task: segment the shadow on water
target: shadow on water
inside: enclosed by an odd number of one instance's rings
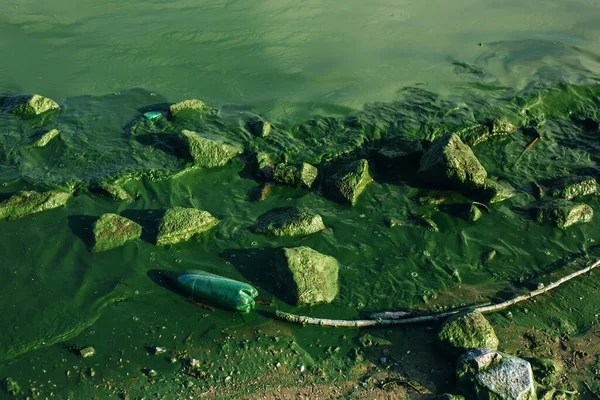
[[[220,257],[232,263],[237,269],[248,281],[257,286],[264,289],[280,299],[291,305],[291,298],[287,294],[284,286],[271,265],[272,260],[273,260],[278,249],[265,248],[261,250],[255,249],[227,249],[220,254]]]
[[[98,219],[98,217],[83,215],[68,216],[68,225],[72,232],[81,239],[89,250],[93,247],[94,243],[93,230],[93,225]]]
[[[146,242],[153,244],[155,244],[160,219],[164,216],[165,210],[154,209],[146,210],[130,210],[122,211],[122,216],[131,220],[142,226],[142,230],[141,239]]]

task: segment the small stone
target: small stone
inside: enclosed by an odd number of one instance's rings
[[[558,199],[552,200],[544,200],[536,203],[531,207],[531,211],[536,221],[541,222],[550,222],[562,229],[578,223],[585,223],[591,221],[593,214],[593,209],[589,206],[585,204],[571,202],[566,200]]]
[[[0,204],[0,219],[5,219],[12,220],[21,218],[28,215],[56,208],[65,205],[68,200],[72,197],[72,193],[68,193],[53,191],[45,192],[23,191],[14,195]]]
[[[83,358],[85,358],[93,356],[95,354],[95,350],[93,347],[89,346],[90,347],[86,347],[79,350],[79,356]]]
[[[93,186],[92,189],[98,192],[115,200],[131,200],[132,196],[123,189],[119,184],[113,183],[103,182],[96,186]]]
[[[20,395],[23,393],[18,383],[13,379],[10,377],[8,377],[2,381],[2,388],[10,395],[15,397]]]
[[[302,374],[305,370],[305,366],[303,365],[301,365],[299,369],[299,370]]]
[[[477,348],[486,348],[497,349],[499,342],[493,328],[481,312],[475,311],[471,312],[463,313],[451,317],[442,325],[438,334],[438,338],[447,350],[450,355],[462,354],[466,350]]]
[[[112,213],[108,213],[103,215],[93,224],[94,247],[90,250],[94,253],[110,250],[121,246],[130,240],[134,240],[140,237],[142,232],[142,227],[138,224],[124,217]]]
[[[230,160],[243,152],[243,146],[216,134],[205,132],[199,133],[187,130],[183,130],[179,135],[179,139],[187,154],[193,161],[195,166],[206,168],[218,167],[227,164]]]
[[[190,367],[193,368],[199,368],[200,366],[200,361],[196,359],[190,359],[189,362]]]
[[[289,186],[310,189],[315,182],[318,176],[318,169],[312,165],[307,163],[295,164],[289,164],[279,163],[281,164],[274,165],[270,176],[267,177],[278,183],[284,184]]]
[[[25,116],[38,115],[48,111],[60,108],[56,102],[48,98],[35,94],[33,95],[22,95],[12,96],[4,99],[2,103],[2,111]]]
[[[32,147],[45,147],[49,142],[60,134],[60,131],[56,129],[52,129],[42,134],[36,141],[32,143]]]
[[[495,203],[500,202],[506,200],[515,196],[515,192],[514,188],[507,183],[487,178],[484,181],[484,185],[480,189],[477,194],[481,196],[483,201],[487,203]]]
[[[179,112],[183,110],[187,110],[204,111],[212,109],[200,100],[196,99],[191,99],[189,100],[185,100],[178,103],[173,104],[169,107],[169,111],[172,116],[175,116]]]
[[[261,216],[256,223],[250,228],[253,232],[271,236],[280,237],[307,236],[322,231],[326,229],[321,216],[308,210],[295,207],[288,207],[274,209]]]
[[[175,207],[166,211],[159,225],[156,241],[157,245],[164,245],[173,244],[188,240],[195,235],[207,231],[219,223],[218,219],[214,217],[208,212],[192,208]]]
[[[158,374],[156,370],[152,369],[148,370],[146,374],[147,374],[147,376],[152,378],[157,376]]]
[[[271,131],[272,127],[271,123],[267,121],[263,121],[262,119],[257,118],[248,122],[247,126],[250,132],[254,135],[258,137],[264,137],[268,136]]]
[[[330,178],[326,183],[325,187],[329,196],[333,199],[349,205],[354,205],[360,195],[373,180],[369,172],[369,165],[366,159],[361,159],[343,168]]]
[[[166,352],[166,350],[165,348],[156,346],[151,348],[151,353],[154,355],[158,355],[162,354]]]
[[[551,196],[561,198],[567,200],[571,200],[577,197],[593,194],[597,192],[597,183],[595,178],[590,176],[572,176],[570,177],[562,178],[553,183],[551,190]]]

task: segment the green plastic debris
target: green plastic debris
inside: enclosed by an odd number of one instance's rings
[[[248,312],[254,308],[255,304],[254,298],[258,295],[258,291],[252,285],[199,270],[188,270],[172,274],[171,277],[176,285],[188,293],[199,298],[208,300],[228,308],[243,312]]]
[[[160,112],[155,111],[151,111],[143,114],[146,119],[148,120],[152,120],[161,116],[163,114]]]

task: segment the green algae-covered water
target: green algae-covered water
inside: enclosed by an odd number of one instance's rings
[[[597,220],[563,229],[533,220],[528,209],[535,200],[533,181],[547,188],[555,179],[573,175],[597,177],[600,106],[600,11],[593,1],[513,2],[465,1],[458,4],[436,2],[222,1],[39,2],[0,1],[0,94],[38,93],[56,100],[62,108],[32,118],[0,113],[0,201],[22,190],[61,190],[75,193],[66,206],[11,221],[0,221],[0,378],[17,380],[26,397],[84,398],[144,397],[144,393],[166,398],[259,396],[273,385],[263,377],[279,373],[283,385],[299,387],[308,384],[341,385],[344,379],[362,379],[355,366],[359,357],[420,383],[436,394],[453,390],[452,366],[436,352],[429,327],[373,329],[367,332],[391,340],[394,348],[363,353],[356,339],[366,331],[300,327],[272,320],[275,309],[331,318],[358,318],[375,311],[419,308],[432,310],[510,297],[560,276],[575,259],[593,259],[600,236]],[[467,194],[424,185],[410,168],[383,168],[376,154],[398,138],[419,139],[426,145],[439,137],[493,120],[506,120],[520,129],[516,132],[472,147],[490,177],[510,184],[516,190],[513,198],[484,206],[484,216],[472,223],[453,212],[473,200]],[[534,304],[490,317],[495,326],[505,330],[534,329],[553,335],[583,335],[596,326],[600,278],[591,275]],[[254,173],[255,152],[266,152],[288,163],[308,162],[318,167],[324,180],[340,166],[360,158],[368,159],[374,179],[352,208],[330,200],[319,183],[311,190],[274,185],[263,202],[255,199],[263,180]],[[332,304],[294,308],[270,266],[273,248],[307,246],[339,260],[340,291]],[[198,269],[254,284],[259,291],[257,310],[246,315],[191,301],[152,280],[151,271]],[[209,132],[243,144],[245,153],[220,168],[192,168],[168,138],[183,129]],[[251,233],[248,228],[268,210],[295,205],[319,213],[328,229],[309,237],[273,238]],[[222,221],[216,228],[183,243],[159,248],[154,244],[157,224],[165,209],[177,206],[205,209]],[[142,238],[108,252],[91,254],[89,241],[92,224],[102,213],[118,213],[143,225]],[[200,98],[214,110],[168,118],[168,105],[189,98]],[[267,138],[255,138],[245,124],[258,115],[275,125]],[[93,190],[104,182],[118,183],[132,198],[116,201]],[[44,149],[30,146],[48,128],[61,131]],[[599,198],[590,194],[575,200],[599,210]],[[434,221],[437,231],[413,222],[415,214]],[[76,349],[93,345],[96,355],[79,359]],[[141,115],[150,110],[165,116],[149,122]],[[189,360],[200,359],[201,369],[189,369]],[[488,263],[481,258],[493,249],[497,255]],[[154,346],[165,347],[165,354],[152,356]],[[406,223],[390,229],[389,217]],[[542,138],[519,157],[538,133]],[[587,349],[592,359],[600,350]]]

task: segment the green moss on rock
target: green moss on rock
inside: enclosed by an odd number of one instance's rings
[[[156,241],[157,245],[163,245],[174,244],[179,242],[188,240],[195,235],[206,231],[218,224],[219,220],[211,215],[209,212],[191,208],[175,207],[166,211],[159,225]]]
[[[487,123],[468,127],[457,132],[458,136],[462,139],[464,143],[470,146],[474,146],[495,137],[504,136],[514,133],[517,129],[517,127],[508,121],[500,120],[494,120]]]
[[[344,168],[331,177],[326,183],[327,194],[333,199],[347,204],[354,205],[360,195],[373,180],[369,172],[369,165],[367,160],[361,159]]]
[[[201,111],[208,110],[212,109],[200,100],[196,99],[189,99],[173,104],[169,107],[169,111],[172,116],[175,116],[179,112],[183,110],[192,110]]]
[[[294,187],[305,188],[311,188],[315,182],[318,176],[318,169],[312,165],[307,163],[295,164],[287,164],[281,163],[274,166],[270,178],[276,182]]]
[[[142,227],[138,224],[124,217],[110,213],[102,215],[93,225],[94,244],[91,251],[95,253],[110,250],[121,246],[130,240],[136,239],[140,237],[142,232]]]
[[[96,190],[102,194],[111,198],[114,200],[131,200],[132,196],[119,185],[115,183],[102,182],[94,188]]]
[[[444,187],[459,189],[471,189],[483,187],[487,174],[485,169],[467,145],[463,143],[459,136],[455,134],[448,134],[433,142],[431,146],[424,154],[421,159],[419,172],[423,178],[431,183]]]
[[[5,219],[14,220],[32,214],[59,207],[65,205],[68,200],[72,197],[72,193],[68,193],[55,191],[42,192],[28,191],[23,191],[14,195],[0,204],[0,219]]]
[[[595,177],[585,176],[572,176],[570,177],[562,178],[553,183],[551,191],[551,196],[569,200],[577,197],[597,193],[597,183]]]
[[[442,325],[438,334],[438,338],[451,355],[461,354],[470,349],[479,348],[489,348],[496,350],[499,343],[493,328],[482,314],[476,310],[465,314],[460,314],[451,317]]]
[[[306,236],[326,229],[321,216],[309,210],[293,207],[281,208],[272,210],[260,217],[256,224],[251,227],[252,232],[278,237],[293,236]]]
[[[271,123],[263,120],[259,118],[256,118],[249,121],[246,126],[251,133],[256,136],[262,138],[267,137],[270,133],[273,127]]]
[[[243,146],[225,139],[214,134],[205,132],[200,134],[189,130],[183,130],[179,137],[187,153],[197,166],[208,168],[222,166],[226,164],[233,158],[243,152]]]
[[[59,105],[51,99],[35,94],[31,95],[24,95],[12,96],[5,99],[2,106],[3,111],[19,115],[27,116],[38,115],[51,110],[58,109]]]
[[[52,129],[44,133],[34,142],[32,144],[33,147],[45,147],[49,142],[60,134],[59,130],[55,129]]]
[[[322,254],[308,247],[298,247],[294,248],[284,248],[280,249],[274,258],[274,264],[282,281],[283,281],[289,291],[291,297],[296,304],[301,305],[309,305],[322,302],[329,303],[335,298],[338,292],[338,278],[339,264],[336,259],[330,256]]]
[[[376,165],[379,167],[389,168],[396,167],[403,167],[407,166],[412,170],[413,166],[417,167],[420,159],[423,153],[423,148],[420,141],[415,139],[400,138],[390,143],[386,144],[383,148],[378,151],[376,155]]]
[[[550,222],[562,229],[564,229],[574,224],[589,222],[593,216],[593,209],[586,204],[576,203],[561,199],[553,199],[538,202],[531,206],[531,210],[533,215],[537,222]]]
[[[532,364],[532,369],[537,381],[545,385],[552,385],[556,384],[559,376],[563,369],[562,365],[552,359],[546,358],[533,358],[527,360]]]
[[[484,184],[478,192],[476,197],[480,197],[483,202],[490,203],[495,203],[500,202],[506,200],[515,196],[515,192],[514,188],[505,182],[495,180],[493,179],[487,178],[484,180]]]

